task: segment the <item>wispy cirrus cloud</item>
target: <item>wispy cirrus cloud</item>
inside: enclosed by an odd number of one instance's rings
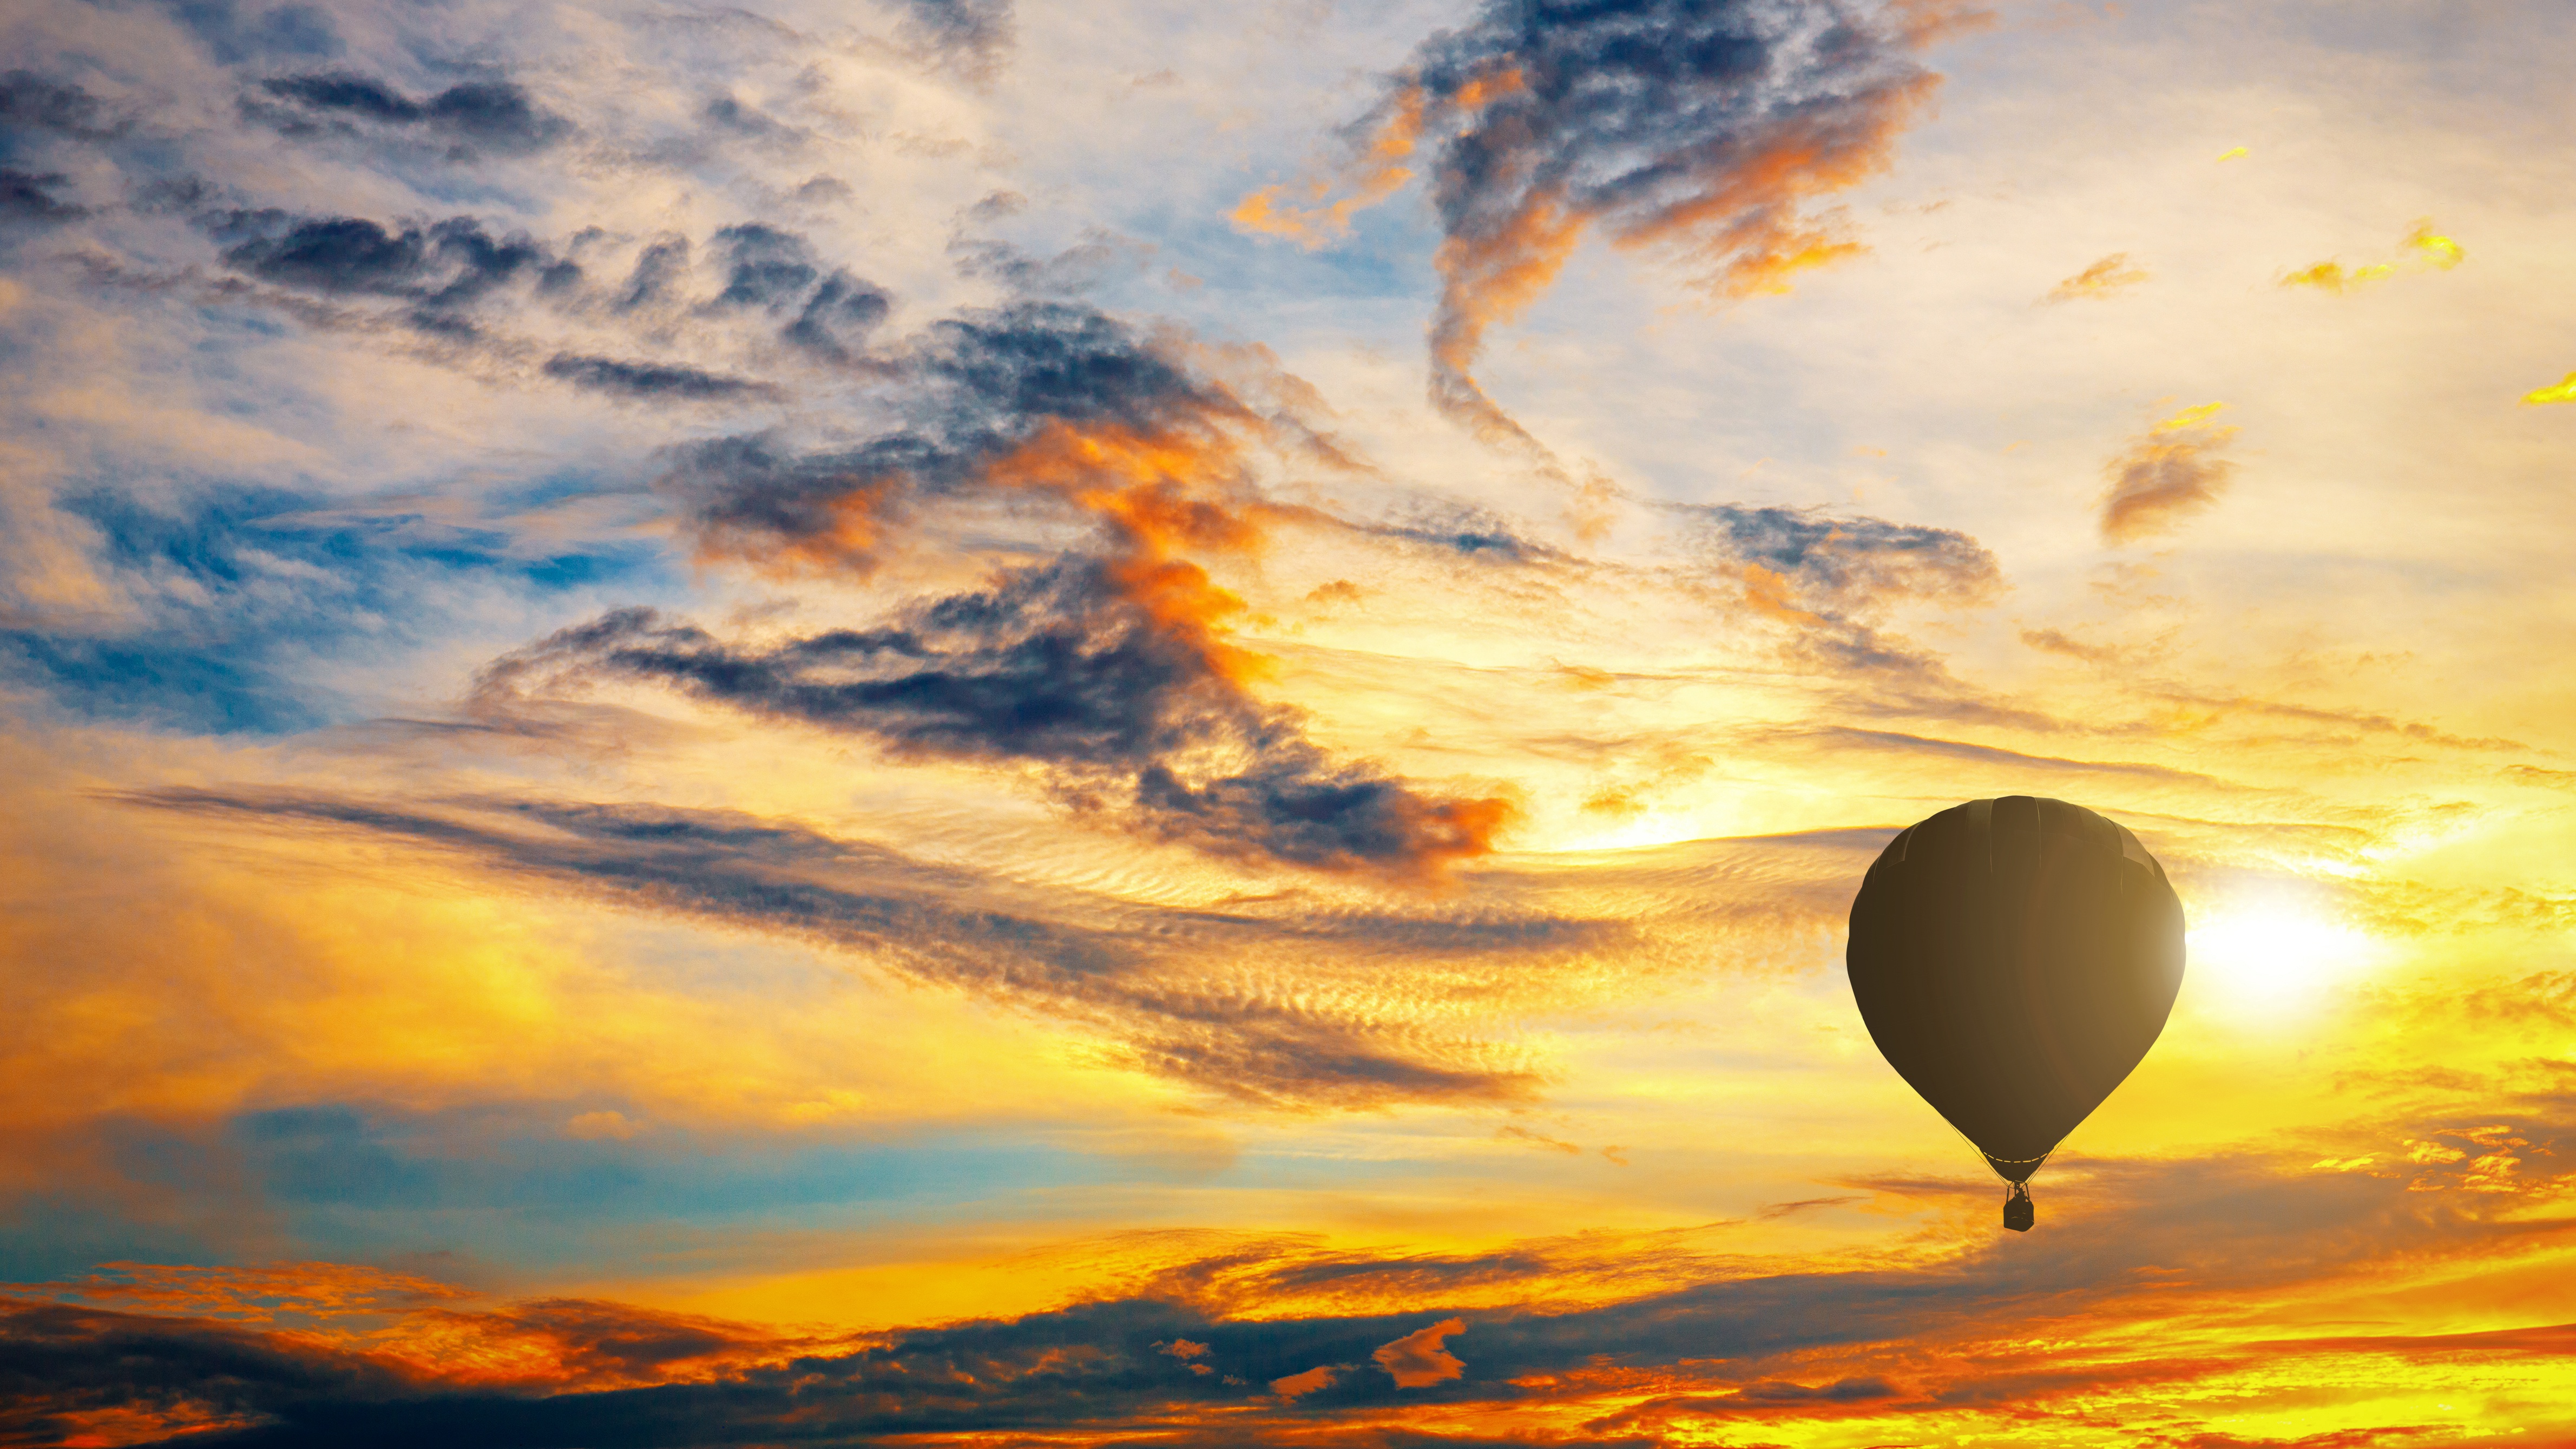
[[[2149,281],[2151,275],[2145,268],[2132,265],[2128,253],[2113,253],[2099,259],[2079,272],[2059,282],[2041,300],[2047,303],[2061,303],[2074,300],[2107,298]]]
[[[463,810],[316,796],[175,790],[133,797],[133,803],[212,819],[357,829],[456,853],[488,869],[723,923],[830,941],[928,981],[970,988],[1110,1039],[1133,1065],[1223,1094],[1288,1107],[1424,1099],[1519,1099],[1535,1087],[1534,1074],[1497,1043],[1433,1027],[1438,992],[1406,1007],[1407,985],[1390,978],[1353,1010],[1274,1001],[1257,980],[1209,964],[1304,955],[1311,970],[1336,956],[1355,961],[1391,940],[1431,955],[1575,958],[1616,924],[1535,914],[1506,928],[1442,918],[1324,921],[1302,926],[1218,913],[1157,920],[1077,898],[1032,898],[971,874],[925,866],[875,844],[832,839],[795,824],[643,807],[493,801]]]

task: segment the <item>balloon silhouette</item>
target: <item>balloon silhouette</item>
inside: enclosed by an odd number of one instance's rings
[[[1873,1039],[1890,1065],[1977,1148],[2010,1186],[2004,1226],[2026,1232],[2035,1220],[2026,1182],[2051,1152],[2136,1066],[2161,1032],[2181,984],[2184,962],[2182,906],[2159,865],[2128,830],[2089,810],[2054,799],[2014,796],[1960,804],[1898,833],[1872,865],[1852,905],[1846,963],[1854,997]]]

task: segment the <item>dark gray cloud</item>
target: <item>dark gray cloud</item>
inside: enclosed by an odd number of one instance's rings
[[[630,310],[671,299],[678,282],[687,274],[691,246],[685,237],[676,233],[665,233],[644,245],[628,278],[614,304],[620,310]]]
[[[31,133],[46,132],[92,142],[109,139],[123,131],[123,123],[110,115],[109,109],[79,85],[20,69],[0,74],[0,160],[11,156]]]
[[[972,79],[988,78],[1006,57],[1014,41],[1013,0],[901,0],[905,13],[901,36],[917,51]]]
[[[506,80],[478,80],[456,84],[423,99],[413,99],[382,80],[351,70],[327,70],[271,78],[259,83],[264,99],[245,100],[247,112],[292,134],[309,134],[352,122],[423,133],[446,143],[460,160],[478,154],[517,155],[541,150],[570,133],[569,122],[538,105],[522,87]]]
[[[259,1333],[201,1320],[171,1320],[0,1297],[0,1432],[22,1443],[64,1443],[82,1431],[80,1416],[104,1410],[183,1415],[202,1404],[217,1416],[264,1413],[272,1406],[296,1403],[355,1405],[379,1404],[407,1387],[398,1375],[355,1356],[315,1351]]]
[[[517,279],[538,277],[552,260],[543,247],[522,233],[495,238],[477,219],[461,216],[430,224],[392,228],[358,217],[295,217],[273,210],[227,213],[209,219],[209,230],[226,245],[221,257],[228,266],[272,284],[326,296],[378,296],[410,300],[410,320],[433,331],[470,332],[475,325],[467,315],[476,304]]]
[[[1203,631],[1155,609],[1114,561],[1074,555],[1052,565],[1010,572],[992,590],[917,603],[888,628],[830,631],[763,647],[732,647],[690,624],[667,622],[645,610],[622,611],[563,632],[492,667],[485,688],[505,691],[537,676],[589,673],[648,679],[759,714],[872,737],[899,754],[1047,766],[1060,795],[1081,809],[1102,811],[1138,830],[1212,853],[1312,868],[1415,875],[1456,857],[1479,854],[1508,812],[1500,801],[1434,798],[1365,764],[1336,761],[1308,740],[1296,711],[1258,701],[1228,671]]]
[[[1842,612],[1871,613],[1906,598],[1976,599],[1994,591],[2002,581],[1996,559],[1975,538],[1955,530],[1898,523],[1865,516],[1836,516],[1816,508],[1721,505],[1674,505],[1673,510],[1701,529],[1715,550],[1734,563],[1758,566],[1790,583],[1801,603]]]
[[[1487,563],[1532,564],[1564,561],[1568,556],[1561,550],[1528,536],[1512,521],[1486,511],[1461,509],[1405,521],[1361,526],[1361,531],[1375,536],[1402,540]]]
[[[807,297],[795,320],[782,331],[782,337],[815,355],[841,361],[849,361],[872,331],[884,321],[891,311],[891,297],[882,289],[837,269]]]
[[[711,241],[726,265],[725,284],[713,302],[718,307],[758,308],[792,317],[781,333],[785,340],[819,356],[845,362],[862,347],[868,334],[886,319],[892,308],[889,294],[840,268],[827,272],[805,236],[756,222],[719,229]],[[639,280],[645,264],[639,260]]]
[[[0,166],[0,222],[49,223],[69,221],[87,214],[87,208],[65,198],[71,187],[70,177],[58,172],[33,172]]]
[[[410,123],[423,119],[423,107],[375,79],[348,72],[324,72],[269,79],[261,87],[269,93],[316,110],[338,111],[380,121]]]
[[[713,244],[727,261],[726,285],[715,299],[718,305],[767,307],[776,310],[790,305],[818,282],[822,274],[805,237],[758,223],[746,223],[723,228],[714,234]]]
[[[541,368],[545,374],[584,389],[631,397],[691,400],[726,400],[749,396],[775,396],[777,389],[754,380],[717,374],[682,365],[637,362],[565,353],[550,358]]]

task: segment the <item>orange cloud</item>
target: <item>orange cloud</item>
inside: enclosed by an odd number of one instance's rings
[[[1487,442],[1536,441],[1489,398],[1471,372],[1490,327],[1513,320],[1552,285],[1589,221],[1568,211],[1558,197],[1540,194],[1498,230],[1480,235],[1452,235],[1440,247],[1434,262],[1443,279],[1443,291],[1430,333],[1433,401],[1445,411],[1465,421]]]
[[[1281,1398],[1291,1400],[1330,1386],[1336,1382],[1340,1371],[1337,1366],[1327,1365],[1272,1380],[1269,1386],[1272,1392]]]
[[[295,1262],[243,1267],[204,1267],[122,1262],[104,1262],[80,1279],[56,1286],[61,1297],[138,1312],[212,1317],[240,1323],[266,1325],[285,1320],[327,1320],[344,1316],[398,1313],[475,1297],[473,1293],[429,1278],[365,1266],[320,1262]]]
[[[1288,184],[1279,182],[1249,194],[1228,217],[1241,231],[1285,237],[1313,250],[1348,234],[1351,216],[1380,203],[1413,178],[1414,172],[1403,164],[1418,146],[1426,115],[1426,96],[1419,85],[1401,89],[1357,153],[1333,175],[1311,178],[1299,187],[1304,204],[1281,200]],[[1455,103],[1473,108],[1485,99],[1481,92],[1476,97],[1460,96]]]
[[[2114,253],[2097,260],[2082,271],[2059,282],[2042,301],[2054,303],[2087,298],[2104,298],[2149,280],[2149,274],[2144,268],[2130,267],[2127,253]]]
[[[1463,1377],[1464,1361],[1445,1351],[1442,1343],[1447,1336],[1464,1332],[1464,1320],[1452,1317],[1376,1348],[1371,1355],[1375,1362],[1389,1373],[1398,1388],[1419,1388]]]

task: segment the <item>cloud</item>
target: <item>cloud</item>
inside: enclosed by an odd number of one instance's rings
[[[792,316],[781,335],[792,344],[836,361],[847,361],[892,310],[889,294],[839,268],[826,273],[805,236],[758,223],[743,223],[718,230],[711,241],[726,263],[725,285],[712,304],[718,307],[754,308]],[[647,259],[639,259],[637,277],[629,285],[630,297],[647,293]],[[672,266],[675,260],[667,253],[649,262],[657,268]]]
[[[887,848],[727,812],[534,801],[451,802],[439,807],[292,793],[174,789],[123,796],[130,804],[234,823],[357,829],[455,855],[488,872],[704,920],[832,944],[915,980],[972,991],[1110,1042],[1121,1063],[1253,1103],[1290,1107],[1355,1106],[1399,1100],[1520,1100],[1537,1085],[1526,1062],[1448,1024],[1437,983],[1384,971],[1379,953],[1400,950],[1425,963],[1453,958],[1519,961],[1528,973],[1553,960],[1576,961],[1619,926],[1538,914],[1387,917],[1111,912],[1091,897],[1047,897],[966,871],[928,866]],[[1313,979],[1353,971],[1350,992],[1291,1002],[1271,993],[1259,963],[1292,960]]]
[[[679,686],[701,697],[768,716],[874,737],[900,755],[1046,766],[1058,795],[1079,809],[1105,812],[1146,833],[1213,853],[1317,869],[1420,879],[1451,861],[1483,854],[1512,811],[1505,800],[1429,796],[1364,764],[1338,762],[1307,740],[1295,710],[1259,702],[1244,688],[1239,660],[1210,634],[1207,617],[1226,603],[1190,565],[1159,562],[1144,576],[1117,561],[1076,557],[1045,567],[1006,572],[991,590],[915,604],[888,628],[833,631],[765,646],[731,647],[695,627],[628,610],[565,631],[492,667],[484,687],[494,696],[536,676],[623,676]]]
[[[1259,366],[1221,377],[1175,337],[1150,340],[1128,325],[1078,303],[1024,302],[939,320],[882,363],[905,424],[852,448],[799,454],[764,436],[721,440],[677,455],[671,485],[685,501],[701,552],[779,571],[869,569],[895,544],[894,529],[926,503],[977,495],[1056,503],[1101,525],[1111,547],[1140,561],[1184,546],[1238,552],[1257,545],[1267,522],[1285,515],[1261,502],[1250,477],[1251,454],[1264,447],[1347,467],[1325,437],[1300,416],[1299,385]],[[766,295],[764,279],[755,274],[742,295]]]
[[[686,237],[676,233],[665,233],[654,238],[640,249],[627,281],[616,297],[613,305],[620,311],[628,311],[670,299],[679,281],[686,275],[691,247]]]
[[[413,324],[435,331],[470,333],[475,326],[466,315],[475,305],[516,279],[534,277],[549,260],[546,251],[523,233],[495,238],[474,218],[460,216],[429,225],[393,229],[358,217],[292,217],[273,211],[227,213],[211,220],[211,230],[227,244],[221,256],[229,267],[278,285],[329,296],[379,296],[410,300]]]
[[[1049,504],[1096,526],[1092,543],[1049,564],[1005,570],[989,590],[916,603],[887,628],[836,631],[768,646],[730,646],[692,626],[626,611],[569,630],[493,666],[484,691],[495,702],[530,680],[614,675],[662,682],[758,714],[874,737],[899,754],[1042,766],[1066,803],[1217,855],[1396,879],[1427,880],[1449,862],[1484,854],[1514,811],[1504,798],[1431,795],[1363,763],[1336,760],[1307,740],[1297,711],[1261,702],[1248,687],[1263,665],[1228,637],[1243,604],[1183,553],[1248,554],[1276,521],[1310,516],[1267,503],[1251,476],[1256,449],[1343,461],[1300,415],[1297,388],[1257,360],[1230,380],[1086,307],[1032,302],[941,322],[885,365],[911,424],[847,450],[797,455],[762,437],[735,437],[680,451],[665,487],[682,499],[702,553],[782,572],[873,568],[929,506],[980,495]],[[803,248],[766,229],[722,238],[732,265],[725,298],[744,307],[789,305],[817,281]],[[683,381],[586,358],[547,368],[592,386],[681,390]]]
[[[68,221],[87,215],[89,209],[55,194],[71,186],[70,177],[60,172],[33,172],[0,166],[0,222],[55,223]]]
[[[0,145],[15,147],[19,133],[47,131],[87,141],[111,139],[125,129],[123,121],[111,118],[108,108],[78,84],[55,80],[28,70],[16,69],[0,75]]]
[[[1464,1320],[1452,1317],[1373,1349],[1372,1359],[1389,1374],[1398,1388],[1420,1388],[1460,1378],[1466,1365],[1442,1347],[1446,1337],[1464,1332]]]
[[[2121,663],[2126,651],[2114,646],[2092,644],[2075,638],[2060,630],[2049,628],[2020,630],[2020,638],[2025,645],[2036,650],[2078,660],[2098,666],[2108,666]]]
[[[565,353],[554,356],[541,367],[544,374],[583,389],[636,398],[665,398],[698,401],[731,399],[747,396],[776,397],[778,388],[749,379],[721,375],[682,365],[633,362]]]
[[[622,329],[625,342],[697,352],[741,344],[739,320],[748,317],[809,362],[855,368],[894,306],[890,294],[843,268],[827,266],[802,234],[756,222],[714,230],[707,249],[722,267],[713,295],[690,299],[692,245],[685,236],[665,232],[641,243],[622,282],[594,283],[577,255],[599,264],[600,236],[586,230],[557,245],[518,231],[498,233],[479,218],[461,215],[430,223],[297,215],[269,207],[207,212],[198,223],[218,244],[223,265],[285,292],[246,298],[297,313],[321,327],[362,325],[366,312],[314,309],[304,297],[341,303],[383,298],[402,304],[389,318],[453,344],[480,341],[456,355],[502,359],[506,368],[537,347],[524,334],[603,326]],[[634,363],[607,358],[590,347],[549,347],[560,363],[546,374],[602,391],[698,398],[782,396],[776,384],[686,362]],[[498,303],[511,296],[524,304],[504,320]],[[747,361],[776,365],[755,347]],[[228,300],[247,291],[236,284],[224,296]]]
[[[1150,1294],[1095,1299],[1048,1312],[832,1340],[591,1300],[540,1300],[488,1308],[354,1275],[292,1332],[215,1319],[183,1297],[163,1316],[93,1306],[79,1285],[42,1285],[0,1302],[0,1371],[16,1413],[60,1439],[107,1413],[158,1417],[164,1428],[238,1426],[241,1444],[577,1443],[611,1449],[644,1444],[1151,1431],[1189,1443],[1404,1443],[1476,1411],[1568,1426],[1567,1443],[1627,1442],[1610,1435],[1810,1437],[1823,1429],[1971,1443],[2039,1419],[2133,1425],[2145,1413],[2177,1444],[2213,1422],[2177,1405],[2218,1403],[2232,1417],[2286,1411],[2348,1425],[2403,1411],[2386,1386],[2407,1379],[2443,1398],[2480,1382],[2540,1395],[2576,1336],[2567,1325],[2430,1335],[2246,1331],[2239,1325],[2283,1291],[2387,1293],[2392,1270],[2438,1277],[2485,1252],[2496,1233],[2529,1238],[2528,1202],[2472,1191],[2411,1191],[2405,1180],[2231,1158],[2163,1163],[2094,1162],[2059,1188],[2057,1228],[2012,1245],[1942,1239],[1856,1267],[1805,1267],[1732,1256],[1694,1259],[1669,1235],[1641,1235],[1607,1257],[1684,1281],[1565,1307],[1530,1270],[1541,1244],[1451,1261],[1458,1278],[1412,1282],[1434,1300],[1494,1269],[1521,1286],[1504,1305],[1414,1328],[1424,1312],[1308,1312],[1258,1295],[1229,1310],[1191,1293],[1213,1264],[1367,1276],[1386,1261],[1248,1242],[1171,1268]],[[1991,1202],[1988,1186],[1959,1183],[1862,1185],[1887,1206]],[[2564,1409],[2533,1398],[2516,1421],[2537,1439],[2571,1428]],[[297,1286],[280,1273],[231,1289],[234,1302]],[[1444,1339],[1472,1330],[1479,1350],[1472,1366],[1444,1350]],[[2543,1138],[2518,1124],[2494,1140]],[[1349,1371],[1374,1360],[1387,1378]]]
[[[1271,1380],[1269,1386],[1272,1393],[1285,1400],[1291,1400],[1334,1386],[1341,1372],[1338,1366],[1326,1365]]]
[[[2105,467],[2111,484],[2103,497],[2099,528],[2106,544],[2126,544],[2169,531],[2182,520],[2215,504],[2223,494],[2235,470],[2234,461],[2218,456],[2238,429],[2208,422],[2223,405],[2214,403],[2188,409],[2154,425]]]
[[[916,51],[975,81],[988,80],[1009,53],[1015,37],[1012,0],[903,0],[906,13],[899,33]]]
[[[1781,506],[1662,505],[1689,525],[1710,571],[1741,607],[1790,631],[1790,650],[1806,667],[1826,670],[1852,687],[1850,702],[1902,713],[1992,711],[1932,657],[1884,630],[1889,613],[1909,603],[1972,607],[2000,593],[2003,578],[1994,556],[1973,537],[1955,530]]]
[[[1336,177],[1314,177],[1301,188],[1298,200],[1285,200],[1286,182],[1264,187],[1247,196],[1228,217],[1240,230],[1289,238],[1309,248],[1319,248],[1348,233],[1351,216],[1386,199],[1415,176],[1405,162],[1419,145],[1426,116],[1426,97],[1420,86],[1408,86],[1397,93],[1363,139],[1362,150]],[[1482,93],[1465,99],[1470,110],[1483,99]]]
[[[2556,384],[2542,387],[2524,395],[2520,401],[2525,405],[2540,405],[2576,402],[2576,372],[2572,372]]]
[[[1251,196],[1235,214],[1238,226],[1312,241],[1343,229],[1353,211],[1393,192],[1412,174],[1402,163],[1423,149],[1444,238],[1436,259],[1443,289],[1430,331],[1433,402],[1491,439],[1530,441],[1474,379],[1473,369],[1489,329],[1515,318],[1548,289],[1582,237],[1595,227],[1618,245],[1676,253],[1712,295],[1725,300],[1787,290],[1787,277],[1863,250],[1806,211],[1816,199],[1847,188],[1888,166],[1894,138],[1927,98],[1934,80],[1910,56],[1958,17],[1929,4],[1872,8],[1623,0],[1566,11],[1493,0],[1467,25],[1427,41],[1378,107],[1355,128],[1352,159],[1335,183],[1309,184],[1299,205],[1275,187]]]
[[[1827,726],[1800,733],[1847,750],[1885,750],[1947,760],[1955,766],[1980,765],[1994,768],[2002,779],[2033,774],[2099,773],[2141,781],[2212,788],[2224,786],[2217,778],[2162,765],[2124,761],[2097,761],[2037,755],[1992,746],[1885,731],[1865,730],[1842,726]]]
[[[774,311],[790,306],[821,280],[821,272],[805,237],[758,223],[746,223],[726,227],[714,233],[713,244],[727,262],[726,285],[714,300],[718,306],[760,306]]]
[[[539,106],[520,85],[502,80],[469,81],[416,101],[382,81],[355,71],[338,69],[269,78],[258,89],[275,103],[245,102],[248,112],[294,135],[319,132],[324,120],[365,122],[382,127],[418,130],[449,142],[453,159],[467,159],[477,154],[520,155],[542,150],[571,132],[570,123]]]
[[[1968,602],[1986,598],[2001,585],[2001,572],[1993,555],[1974,538],[1957,530],[1892,522],[1864,516],[1836,516],[1821,509],[1721,504],[1672,506],[1673,511],[1704,530],[1708,542],[1725,558],[1777,581],[1779,602],[1859,615],[1875,614],[1904,599]]]
[[[2042,300],[2051,304],[2086,298],[2105,298],[2150,280],[2150,274],[2143,268],[2130,266],[2128,253],[2114,253],[2097,260],[2082,271],[2061,281]]]
[[[2449,270],[2465,260],[2465,252],[2455,240],[2435,232],[2430,218],[2420,220],[2399,243],[2394,259],[2347,270],[2339,261],[2328,260],[2282,274],[2277,283],[2284,288],[2303,287],[2341,295],[2389,279],[2403,270]]]

